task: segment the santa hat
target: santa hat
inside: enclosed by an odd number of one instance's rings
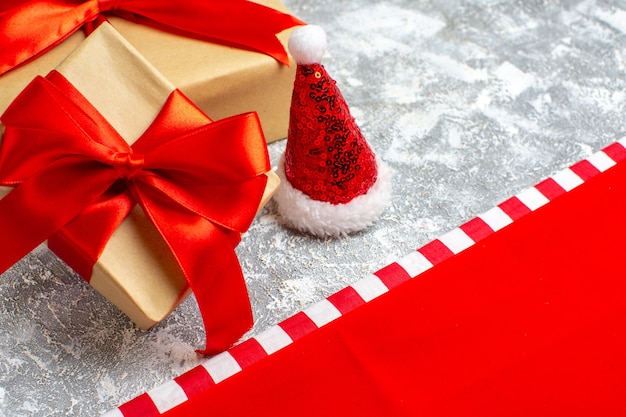
[[[289,40],[288,47],[297,64],[290,114],[290,122],[286,150],[279,163],[277,172],[283,182],[274,197],[282,220],[287,226],[319,236],[340,236],[361,230],[371,225],[381,214],[391,199],[391,180],[390,170],[374,153],[363,136],[334,80],[329,76],[320,62],[326,48],[326,34],[320,26],[309,25],[294,30]]]

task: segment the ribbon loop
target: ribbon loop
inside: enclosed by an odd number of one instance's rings
[[[145,158],[143,154],[138,154],[131,152],[121,152],[116,154],[113,167],[117,178],[129,179],[133,177],[142,170],[145,164]]]

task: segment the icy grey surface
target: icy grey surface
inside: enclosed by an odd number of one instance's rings
[[[338,240],[316,239],[284,229],[278,222],[271,204],[261,213],[237,250],[247,279],[257,323],[250,334],[257,333],[393,261],[513,195],[624,136],[626,33],[626,1],[402,0],[388,1],[284,0],[298,17],[326,28],[330,44],[324,62],[330,75],[335,78],[372,147],[394,170],[394,201],[377,224],[368,231]],[[0,278],[0,416],[96,416],[192,368],[201,360],[193,350],[200,347],[204,336],[195,301],[191,297],[153,331],[141,331],[43,247],[39,248]],[[284,148],[284,141],[269,146],[274,164]]]

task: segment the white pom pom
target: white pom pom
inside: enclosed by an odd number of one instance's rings
[[[294,30],[290,36],[288,44],[289,51],[294,58],[297,64],[304,65],[320,63],[327,47],[327,39],[325,31],[322,27],[315,25],[307,25]]]

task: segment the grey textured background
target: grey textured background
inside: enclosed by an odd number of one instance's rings
[[[626,33],[626,2],[622,1],[377,0],[319,1],[284,0],[298,17],[326,28],[330,44],[324,63],[331,76],[336,79],[371,146],[394,170],[394,201],[373,229],[339,240],[316,239],[287,230],[278,224],[271,204],[261,213],[237,250],[249,285],[256,321],[251,335],[274,324],[402,256],[481,213],[514,194],[624,136]],[[193,351],[203,343],[203,331],[195,302],[191,297],[153,331],[142,332],[42,246],[0,278],[0,416],[96,416],[192,368],[201,360]],[[274,164],[284,149],[284,141],[269,146]]]

